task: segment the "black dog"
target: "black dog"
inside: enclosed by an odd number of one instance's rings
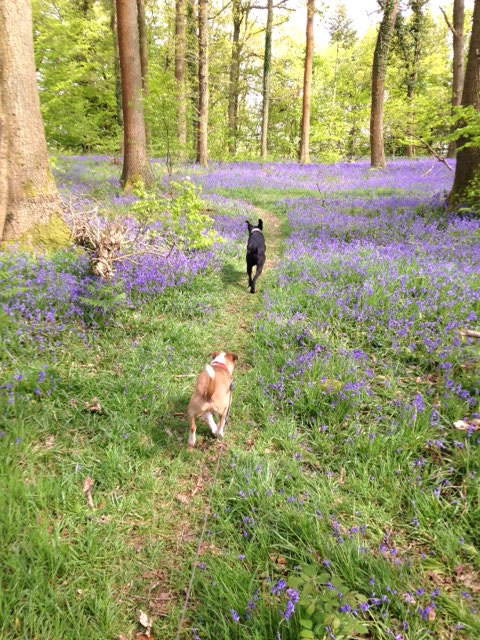
[[[247,246],[246,263],[247,261],[247,271],[249,282],[250,292],[255,294],[255,282],[262,272],[265,263],[266,255],[266,249],[265,240],[262,232],[263,228],[263,222],[260,218],[256,226],[252,225],[248,220],[246,222],[248,226],[249,236]],[[252,270],[255,265],[256,269],[255,275],[252,280]]]

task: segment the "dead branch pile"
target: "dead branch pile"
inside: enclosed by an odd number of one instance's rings
[[[136,223],[129,227],[124,220],[109,220],[100,216],[97,208],[87,211],[79,211],[70,205],[66,205],[67,210],[66,215],[71,227],[72,239],[75,245],[83,248],[87,253],[92,274],[106,280],[110,280],[114,274],[115,264],[124,261],[134,262],[142,256],[147,254],[162,258],[168,258],[175,247],[175,240],[167,234],[160,236],[159,232],[154,232],[147,226]]]

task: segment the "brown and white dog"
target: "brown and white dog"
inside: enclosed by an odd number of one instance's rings
[[[191,448],[196,444],[196,418],[202,417],[209,426],[213,435],[223,439],[225,424],[231,403],[232,383],[232,374],[238,357],[235,353],[221,351],[211,354],[212,361],[205,368],[197,378],[195,389],[188,406],[188,415],[190,419],[190,433],[188,443]],[[214,412],[220,418],[217,426],[213,417]]]

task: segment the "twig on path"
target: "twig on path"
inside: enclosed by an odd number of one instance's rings
[[[474,338],[476,339],[480,339],[480,331],[477,331],[465,328],[463,328],[458,330],[458,332],[461,336],[466,337]]]

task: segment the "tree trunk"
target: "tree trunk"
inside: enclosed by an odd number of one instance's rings
[[[199,49],[199,121],[198,142],[197,157],[196,161],[203,166],[208,167],[208,106],[209,98],[208,75],[208,0],[199,0],[199,12],[198,16],[199,32],[198,37]]]
[[[313,52],[313,22],[315,6],[314,5],[315,0],[307,0],[306,48],[304,74],[303,102],[299,156],[301,165],[310,163],[309,148],[310,118],[311,96],[312,74]]]
[[[238,130],[238,113],[239,91],[240,65],[240,31],[243,18],[243,14],[241,4],[241,0],[233,0],[233,5],[232,9],[233,17],[233,26],[232,49],[230,66],[229,85],[228,118],[228,148],[230,154],[235,155],[237,146]]]
[[[480,192],[480,148],[471,146],[457,151],[457,159],[454,183],[448,198],[448,203],[452,207],[470,203],[468,191],[472,186]],[[472,29],[465,75],[461,106],[473,106],[476,111],[480,111],[480,0],[475,0],[472,22]],[[458,142],[458,147],[462,147],[468,140],[460,138]]]
[[[452,89],[452,109],[461,104],[464,79],[464,17],[464,0],[454,0],[453,11],[453,29],[452,33],[453,41],[453,66]],[[456,141],[451,141],[448,147],[447,158],[454,158],[456,153]]]
[[[144,113],[142,99],[142,81],[137,14],[137,5],[135,0],[116,0],[119,50],[122,86],[122,99],[124,130],[124,161],[121,182],[125,191],[129,190],[137,183],[149,185],[153,182],[153,176],[147,155]]]
[[[192,119],[193,143],[193,150],[196,157],[198,146],[198,115],[199,107],[198,100],[199,96],[198,83],[198,36],[197,32],[198,20],[196,0],[187,0],[186,11],[187,41],[187,47],[186,60],[188,76],[188,85],[190,88],[190,96]]]
[[[111,0],[110,28],[112,33],[114,58],[113,57],[114,67],[115,93],[116,105],[116,118],[119,125],[123,125],[122,112],[121,85],[119,55],[117,33],[116,17],[115,4],[115,0]]]
[[[371,167],[382,168],[386,166],[383,132],[384,85],[387,66],[387,58],[398,10],[398,0],[385,0],[385,5],[383,18],[378,33],[374,54],[372,68],[372,93],[370,127]]]
[[[267,0],[267,19],[265,39],[264,65],[263,74],[263,89],[262,118],[261,141],[261,156],[262,160],[266,160],[268,151],[268,133],[269,111],[270,87],[270,83],[271,61],[272,53],[271,49],[272,43],[273,13],[273,0]]]
[[[176,0],[175,29],[175,76],[177,84],[177,98],[178,102],[177,119],[177,132],[178,144],[180,148],[180,155],[183,159],[185,154],[187,137],[186,110],[185,77],[185,5],[184,0]]]
[[[145,0],[137,0],[138,27],[139,37],[140,59],[141,66],[142,92],[144,104],[149,92],[148,83],[148,56],[147,31],[145,9]],[[150,147],[151,141],[151,130],[147,119],[145,119],[145,130],[147,147]]]
[[[413,107],[414,85],[415,80],[410,77],[407,81],[407,99],[408,111],[407,134],[408,142],[406,152],[407,150],[407,157],[412,159],[415,155],[415,146],[412,142],[414,133],[414,124]]]
[[[49,166],[47,148],[36,81],[36,73],[34,57],[31,2],[27,0],[6,1],[2,0],[0,6],[0,237],[4,241],[16,240],[29,233],[40,234],[40,225],[54,224],[53,218],[60,215],[60,199]]]

